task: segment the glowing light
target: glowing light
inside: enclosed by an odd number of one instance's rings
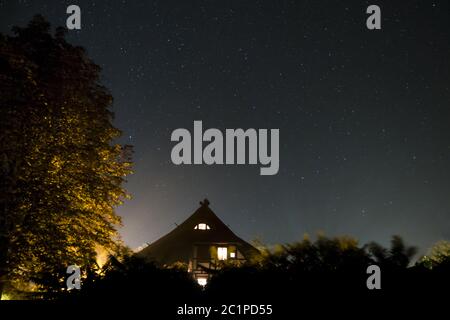
[[[235,258],[236,257],[236,253],[234,252],[230,252],[230,258]]]
[[[204,286],[207,284],[207,278],[201,277],[202,278],[197,278],[197,281],[199,285]]]
[[[210,230],[209,224],[208,226],[206,223],[200,223],[194,227],[194,229],[203,230]]]
[[[10,296],[8,294],[4,293],[3,293],[0,298],[0,300],[11,300]]]
[[[217,251],[218,259],[221,260],[226,260],[228,256],[227,253],[227,247],[218,247]]]

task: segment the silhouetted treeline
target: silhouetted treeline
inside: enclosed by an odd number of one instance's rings
[[[389,248],[373,243],[358,247],[357,241],[348,237],[333,238],[319,237],[316,241],[304,240],[270,249],[263,248],[260,255],[245,263],[237,265],[228,260],[220,270],[215,272],[204,289],[198,285],[182,264],[163,267],[147,263],[133,256],[120,261],[112,257],[104,267],[102,274],[94,274],[83,281],[83,288],[79,291],[75,290],[64,296],[66,300],[89,301],[102,299],[115,300],[145,301],[149,303],[168,302],[179,304],[194,301],[208,303],[235,303],[240,300],[249,303],[266,303],[308,295],[312,299],[341,298],[378,299],[384,296],[393,297],[399,295],[411,297],[434,294],[439,294],[440,290],[448,290],[450,271],[450,251],[443,250],[421,258],[413,263],[416,248],[405,245],[401,238],[396,236],[392,240]],[[367,279],[370,275],[366,272],[368,265],[377,264],[381,270],[381,290],[368,290],[366,283]]]
[[[366,272],[369,265],[379,265],[381,272],[381,288],[379,292],[393,295],[398,294],[419,294],[427,290],[447,290],[450,277],[450,251],[433,264],[428,263],[429,258],[425,257],[413,262],[417,249],[406,245],[400,237],[393,236],[390,247],[386,248],[376,243],[372,243],[362,246],[358,246],[357,241],[349,237],[333,238],[319,237],[314,243],[308,239],[298,242],[277,247],[273,250],[263,250],[261,256],[257,257],[252,261],[238,268],[231,265],[220,270],[211,280],[206,289],[209,296],[227,300],[239,297],[277,298],[285,293],[294,293],[319,297],[345,295],[356,296],[374,294],[378,290],[369,290],[366,283],[370,275]],[[229,295],[237,285],[239,289],[233,295]]]

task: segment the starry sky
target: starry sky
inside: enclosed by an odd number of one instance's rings
[[[200,200],[207,197],[217,215],[239,235],[248,240],[259,239],[268,244],[289,242],[301,239],[305,233],[314,235],[319,231],[331,236],[349,234],[364,242],[374,240],[386,245],[394,233],[403,236],[407,242],[424,250],[437,240],[450,239],[450,7],[449,1],[311,1],[86,1],[0,0],[0,32],[8,34],[12,25],[24,26],[34,14],[43,14],[54,26],[65,25],[67,5],[74,4],[81,6],[82,30],[68,32],[68,41],[86,48],[90,57],[103,68],[102,82],[114,95],[115,125],[124,132],[120,142],[134,144],[135,174],[129,177],[126,187],[134,198],[118,209],[124,224],[121,233],[126,243],[133,248],[155,240],[186,219],[197,207]],[[179,127],[193,130],[193,120],[202,120],[204,128],[280,128],[280,170],[276,176],[259,176],[259,165],[174,166],[171,162],[170,153],[174,143],[170,141],[171,132]],[[380,5],[382,14],[382,30],[371,31],[366,28],[366,7],[371,4]]]

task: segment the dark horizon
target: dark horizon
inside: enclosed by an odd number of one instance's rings
[[[397,233],[409,244],[418,246],[422,253],[436,241],[450,238],[450,92],[449,27],[450,4],[446,1],[376,2],[382,9],[382,31],[368,31],[365,26],[367,1],[335,2],[293,2],[243,4],[239,2],[215,5],[201,1],[194,5],[181,4],[175,7],[161,2],[105,2],[77,1],[82,10],[82,30],[68,32],[67,41],[86,48],[89,56],[103,68],[102,81],[114,97],[115,125],[123,131],[122,142],[134,145],[134,173],[125,186],[134,197],[117,210],[125,226],[120,230],[126,243],[133,249],[163,236],[196,211],[200,199],[208,198],[215,213],[239,236],[247,240],[258,238],[269,244],[291,242],[321,230],[328,236],[348,234],[363,242],[374,241],[385,244]],[[231,166],[175,166],[170,159],[172,131],[178,128],[192,129],[194,120],[202,120],[205,128],[280,128],[280,170],[276,176],[259,176],[259,165]],[[10,34],[12,25],[25,26],[34,14],[43,14],[54,26],[65,26],[67,1],[32,1],[8,2],[0,0],[0,33]]]

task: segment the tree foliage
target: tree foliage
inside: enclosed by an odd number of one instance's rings
[[[134,256],[119,260],[113,257],[104,265],[102,274],[97,274],[84,284],[80,292],[71,292],[66,298],[84,301],[103,299],[114,300],[146,301],[167,301],[176,306],[187,303],[187,297],[192,298],[191,304],[211,303],[234,304],[240,302],[261,304],[288,301],[287,305],[301,302],[300,297],[307,297],[311,301],[334,301],[339,305],[353,305],[357,299],[378,303],[395,302],[398,295],[412,300],[425,291],[429,297],[447,288],[450,278],[450,266],[443,257],[448,257],[446,243],[440,243],[431,250],[436,258],[432,269],[423,266],[422,262],[413,263],[412,258],[416,249],[408,245],[398,236],[394,236],[389,247],[373,243],[361,245],[353,238],[347,236],[330,238],[320,235],[314,241],[306,237],[302,241],[269,247],[260,245],[261,254],[246,262],[234,263],[230,259],[217,270],[211,271],[210,278],[205,288],[197,285],[183,264],[175,264],[171,266],[161,266],[147,263]],[[369,290],[366,282],[369,276],[366,269],[371,265],[379,265],[381,272],[381,290]]]
[[[0,35],[0,151],[0,191],[0,293],[5,285],[12,286],[32,280],[37,286],[45,284],[49,288],[61,288],[62,277],[68,265],[74,264],[87,268],[95,267],[96,246],[115,250],[117,235],[116,228],[121,222],[114,209],[128,196],[122,185],[126,175],[131,172],[131,146],[122,146],[114,142],[121,132],[112,125],[113,114],[110,110],[112,95],[99,83],[100,68],[89,59],[84,49],[70,44],[64,39],[63,29],[58,29],[53,36],[48,21],[37,15],[25,28],[13,27],[13,36]]]
[[[371,255],[375,263],[382,268],[395,269],[402,269],[406,268],[410,264],[412,259],[417,252],[417,248],[415,247],[406,246],[403,240],[400,236],[393,236],[391,242],[391,246],[389,249],[385,248],[378,244],[374,242],[369,243],[366,247],[368,251]]]
[[[450,241],[439,241],[432,246],[428,251],[426,255],[420,259],[419,263],[430,269],[437,268],[442,268],[445,266],[450,267]]]

